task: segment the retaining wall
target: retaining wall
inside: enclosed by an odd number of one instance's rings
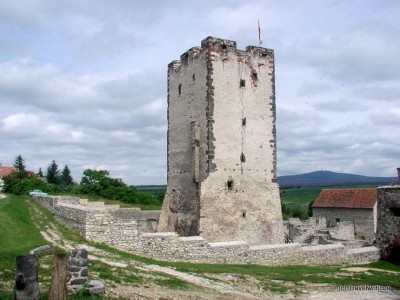
[[[303,247],[300,243],[264,245],[252,245],[244,241],[215,242],[209,243],[200,236],[180,237],[175,232],[166,232],[162,233],[148,232],[151,227],[150,223],[157,219],[157,212],[144,212],[136,208],[121,208],[115,205],[104,205],[104,203],[90,202],[78,198],[46,196],[35,196],[34,199],[40,204],[50,210],[58,221],[74,231],[78,232],[87,240],[104,243],[120,249],[133,252],[137,254],[156,259],[171,261],[184,261],[218,263],[242,264],[281,265],[298,265],[372,262],[379,259],[379,249],[375,247],[349,248],[341,244],[320,245]]]

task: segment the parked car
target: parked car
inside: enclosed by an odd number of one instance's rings
[[[38,195],[48,195],[48,194],[40,190],[33,190],[29,192],[30,197],[31,196]]]

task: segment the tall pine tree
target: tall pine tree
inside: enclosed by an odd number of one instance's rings
[[[19,154],[16,158],[14,162],[14,168],[18,171],[16,172],[21,172],[26,173],[26,170],[25,161],[21,155]]]
[[[66,186],[74,183],[73,179],[71,175],[71,173],[68,166],[66,164],[61,174],[61,184]]]
[[[58,165],[54,159],[51,164],[48,166],[46,174],[46,178],[48,183],[57,184],[57,185],[61,183],[61,176],[60,171]]]

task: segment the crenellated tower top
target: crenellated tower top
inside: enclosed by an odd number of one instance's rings
[[[264,65],[273,62],[274,56],[274,50],[257,46],[248,46],[243,50],[238,50],[236,43],[237,42],[226,39],[217,38],[209,36],[201,41],[201,47],[192,47],[181,55],[180,60],[173,60],[168,66],[168,71],[177,70],[182,65],[187,65],[192,60],[197,59],[201,53],[207,54],[208,61],[215,61],[220,60],[225,61],[234,57],[241,61],[246,61],[247,56],[257,57],[258,63],[260,65]]]

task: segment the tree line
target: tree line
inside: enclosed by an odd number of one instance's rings
[[[101,198],[120,201],[133,204],[150,205],[161,205],[163,200],[163,192],[157,195],[153,195],[139,191],[133,186],[128,185],[119,178],[111,178],[108,170],[96,170],[88,169],[84,171],[81,181],[79,184],[74,181],[69,168],[66,164],[62,170],[54,159],[47,168],[44,175],[41,168],[36,174],[27,170],[24,158],[20,154],[15,158],[14,165],[15,170],[10,175],[4,178],[4,192],[19,195],[26,195],[32,190],[39,189],[50,194],[58,195],[63,194],[78,195],[89,195],[95,198]]]

